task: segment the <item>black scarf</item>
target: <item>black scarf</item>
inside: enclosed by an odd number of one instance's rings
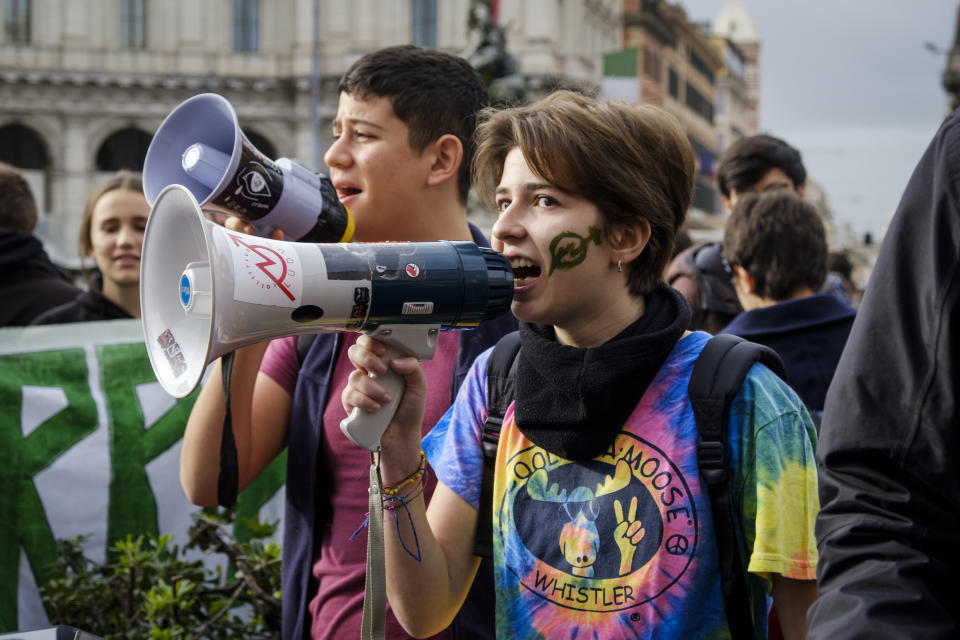
[[[518,428],[530,440],[546,450],[570,460],[589,460],[603,452],[611,443],[689,324],[690,312],[681,294],[662,283],[647,297],[645,314],[607,343],[593,348],[578,348],[557,343],[553,326],[520,323],[521,349],[517,365],[515,417]]]

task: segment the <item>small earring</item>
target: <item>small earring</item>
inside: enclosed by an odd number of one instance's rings
[[[618,259],[618,270],[617,268],[618,273],[622,273],[623,269],[622,268],[622,259]]]

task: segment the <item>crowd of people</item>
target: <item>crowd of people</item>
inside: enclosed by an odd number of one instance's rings
[[[368,454],[342,437],[339,424],[355,408],[375,412],[391,399],[376,378],[390,370],[404,377],[407,388],[375,456],[383,482],[389,638],[722,637],[740,633],[731,610],[744,607],[751,637],[951,637],[960,629],[948,579],[956,573],[951,541],[960,510],[960,480],[954,467],[953,407],[959,391],[953,334],[958,246],[957,114],[948,118],[912,177],[861,304],[841,255],[830,253],[821,216],[803,197],[806,174],[799,151],[772,135],[749,136],[723,152],[716,173],[728,216],[722,241],[681,246],[696,170],[695,154],[678,122],[661,108],[608,102],[571,91],[557,91],[531,104],[493,109],[478,73],[459,57],[420,47],[398,45],[365,55],[339,81],[333,141],[324,158],[338,196],[354,215],[358,242],[468,240],[505,254],[514,270],[513,312],[466,331],[442,333],[433,360],[383,359],[386,347],[368,336],[350,333],[279,339],[238,350],[229,377],[229,412],[237,453],[237,491],[249,485],[282,450],[288,452],[283,544],[283,638],[356,638],[363,618]],[[98,267],[82,292],[58,273],[33,234],[37,211],[25,182],[13,168],[0,165],[0,257],[7,297],[0,327],[139,317],[139,255],[149,210],[138,175],[123,171],[99,188],[86,203],[79,252]],[[753,364],[724,417],[721,457],[737,552],[731,562],[702,473],[701,430],[687,388],[702,349],[714,333],[732,334],[772,349],[783,363],[782,377],[762,363]],[[179,470],[183,489],[194,504],[217,505],[221,483],[220,446],[226,412],[223,374],[214,365],[186,424]],[[509,341],[517,342],[503,415],[493,408],[496,353]],[[490,242],[466,218],[470,186],[497,215]],[[731,604],[724,571],[730,561],[746,580],[743,602]],[[492,554],[479,552],[476,540],[483,529],[492,529]],[[253,231],[238,217],[219,220],[236,231]],[[492,466],[492,489],[484,487],[484,466]]]
[[[84,210],[80,228],[79,247],[81,256],[93,259],[97,269],[87,274],[87,290],[69,302],[46,311],[32,321],[33,325],[131,318],[140,318],[140,259],[143,235],[150,209],[143,192],[140,175],[130,171],[122,170],[107,180],[90,196]]]

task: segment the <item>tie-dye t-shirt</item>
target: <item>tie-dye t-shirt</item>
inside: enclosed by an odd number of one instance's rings
[[[533,444],[516,428],[512,405],[505,414],[496,463],[493,531],[497,597],[497,631],[500,638],[729,638],[720,584],[718,558],[708,494],[698,472],[697,447],[699,437],[686,390],[693,366],[709,335],[695,332],[680,340],[608,450],[588,462],[570,462]],[[747,563],[757,636],[765,638],[770,573],[803,580],[814,580],[817,555],[813,527],[818,508],[814,427],[798,396],[766,367],[756,364],[731,406],[728,449],[732,471],[732,496],[740,517],[741,556]],[[482,460],[481,432],[486,416],[486,366],[490,350],[478,358],[450,410],[424,441],[424,448],[438,479],[476,508],[479,504]]]

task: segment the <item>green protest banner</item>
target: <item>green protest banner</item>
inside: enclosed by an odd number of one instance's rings
[[[84,547],[88,556],[101,563],[110,544],[129,535],[171,533],[183,545],[194,507],[186,501],[179,483],[179,450],[184,427],[197,392],[179,401],[165,393],[155,379],[144,347],[139,321],[125,320],[0,330],[0,632],[39,628],[48,624],[36,587],[49,579],[56,556],[56,539],[80,535],[89,536]],[[238,499],[238,519],[256,514],[268,522],[280,519],[286,455],[277,459]],[[240,523],[234,533],[241,541],[250,535]]]

